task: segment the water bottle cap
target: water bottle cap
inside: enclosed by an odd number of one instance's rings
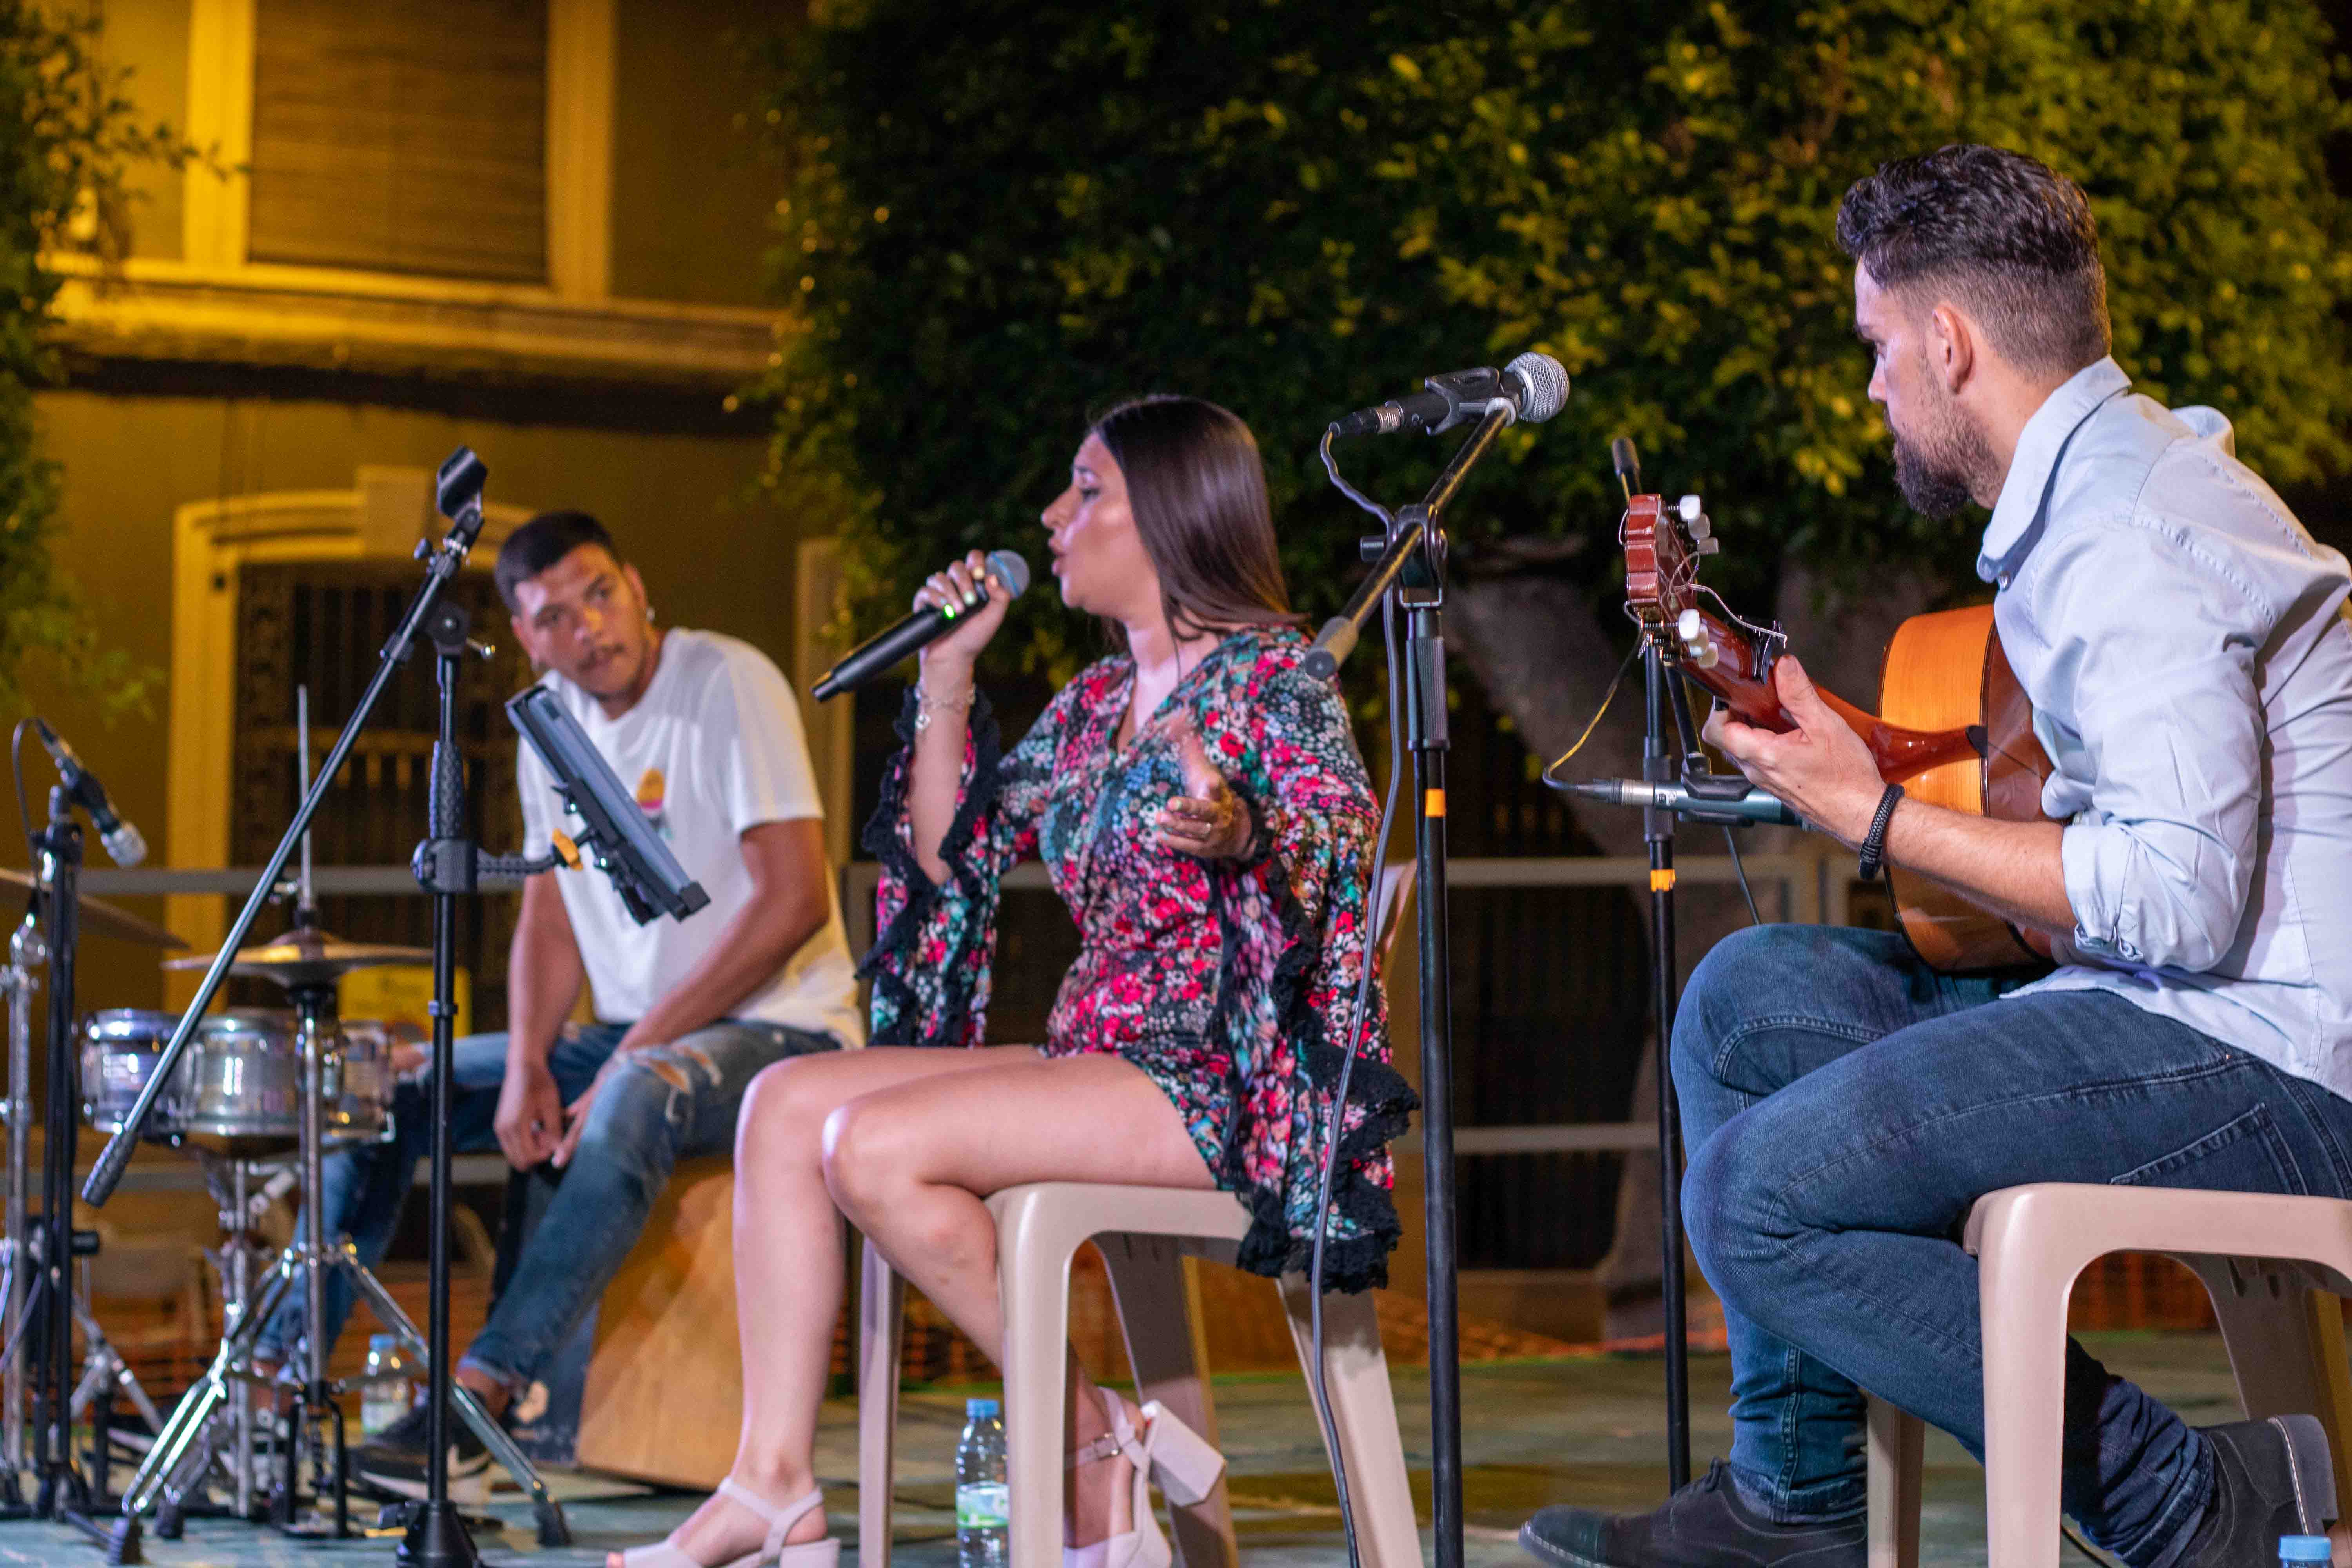
[[[967,1419],[985,1417],[999,1417],[1001,1411],[999,1400],[992,1398],[969,1398],[967,1402]]]
[[[2326,1536],[2290,1535],[2280,1538],[2279,1554],[2282,1563],[2328,1563],[2331,1557],[2331,1543]]]
[[[380,1333],[370,1336],[369,1348],[372,1352],[394,1351],[397,1347],[397,1336],[390,1333]]]

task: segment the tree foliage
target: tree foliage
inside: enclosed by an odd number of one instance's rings
[[[125,169],[142,158],[180,162],[184,151],[166,130],[140,127],[122,91],[123,73],[102,63],[96,52],[96,20],[22,0],[0,0],[0,710],[24,710],[23,676],[36,660],[119,706],[143,703],[145,684],[121,651],[104,649],[80,595],[53,559],[60,475],[39,452],[32,395],[54,369],[43,342],[61,281],[46,259],[67,248],[118,259],[127,247]]]
[[[1858,574],[1892,560],[1965,572],[1976,520],[1932,524],[1902,508],[1851,321],[1850,269],[1831,237],[1841,193],[1884,159],[1959,140],[1991,141],[2038,154],[2086,185],[2104,231],[2119,360],[2147,392],[2229,412],[2249,460],[2280,482],[2341,468],[2352,389],[2341,309],[2352,289],[2344,209],[2326,182],[2325,144],[2344,129],[2326,22],[2310,0],[1865,0],[1632,6],[1244,0],[1217,5],[816,0],[806,25],[770,44],[771,115],[793,171],[778,215],[777,283],[802,312],[766,389],[778,413],[772,481],[785,499],[846,517],[863,587],[894,599],[951,552],[1029,539],[1088,414],[1135,390],[1188,390],[1227,403],[1254,425],[1269,461],[1293,585],[1318,607],[1345,585],[1363,519],[1325,489],[1314,446],[1329,417],[1413,386],[1423,374],[1542,347],[1577,377],[1569,409],[1550,426],[1513,431],[1460,514],[1464,531],[1611,537],[1608,437],[1634,434],[1657,488],[1702,489],[1727,541],[1719,582],[1760,591],[1784,554]],[[1442,454],[1395,441],[1345,453],[1377,495],[1416,494]],[[1026,648],[1058,663],[1063,621],[1030,607]],[[1578,567],[1605,595],[1615,563],[1596,546]]]

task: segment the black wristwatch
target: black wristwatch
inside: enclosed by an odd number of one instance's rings
[[[1859,876],[1863,882],[1875,881],[1883,869],[1885,835],[1896,803],[1904,797],[1906,792],[1900,784],[1889,784],[1883,793],[1872,823],[1860,849]]]

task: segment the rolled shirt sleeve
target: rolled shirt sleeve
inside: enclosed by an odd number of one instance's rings
[[[2122,967],[2205,973],[2233,948],[2244,916],[2257,850],[2264,731],[2255,668],[2260,639],[2277,616],[2241,575],[2198,547],[2185,531],[2143,516],[2080,527],[2036,552],[2034,620],[2060,632],[2044,674],[2075,693],[2074,734],[2059,738],[2042,803],[2051,816],[2073,817],[2061,837],[2063,880],[2077,925],[2071,944],[2083,961]]]

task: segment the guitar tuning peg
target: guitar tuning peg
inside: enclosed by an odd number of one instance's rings
[[[1695,608],[1683,610],[1675,622],[1675,636],[1685,659],[1699,668],[1712,668],[1719,659],[1719,651],[1708,633],[1700,612]]]
[[[1709,556],[1720,552],[1720,541],[1709,536],[1701,536],[1696,542],[1696,552],[1701,556]]]
[[[1695,494],[1685,494],[1680,498],[1676,509],[1681,521],[1687,525],[1696,523],[1703,516],[1703,504],[1700,497]]]
[[[1711,520],[1703,513],[1686,522],[1686,528],[1694,542],[1703,544],[1712,542]]]

